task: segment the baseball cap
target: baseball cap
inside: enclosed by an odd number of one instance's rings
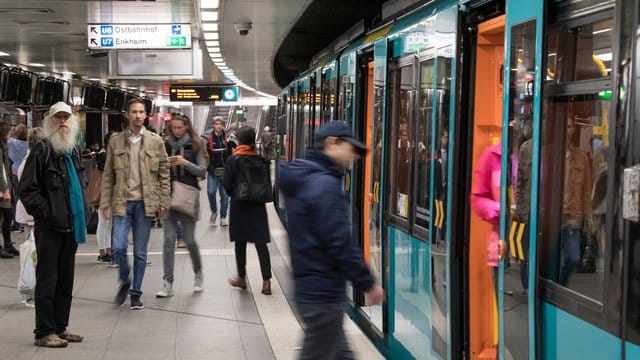
[[[69,114],[73,114],[72,113],[71,107],[67,104],[63,102],[57,102],[51,106],[49,112],[49,116],[53,116],[58,113],[60,112],[64,112]]]
[[[362,143],[354,138],[350,123],[345,121],[335,120],[327,123],[318,129],[316,136],[317,141],[324,141],[328,136],[338,137],[352,144],[360,154],[366,153],[367,149],[366,145]]]

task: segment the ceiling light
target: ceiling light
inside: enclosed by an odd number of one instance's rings
[[[205,32],[204,35],[205,40],[218,40],[219,38],[219,36],[217,32]]]
[[[89,78],[86,80],[91,81],[98,81],[98,82],[102,80],[99,78]]]
[[[592,32],[593,35],[595,35],[611,31],[613,29],[609,28],[607,28],[598,30]]]
[[[0,56],[8,56],[11,54],[4,52],[0,51]]]
[[[217,68],[221,70],[227,70],[229,69],[228,66],[224,65],[217,65]]]
[[[216,11],[203,11],[202,14],[202,20],[205,21],[217,21],[218,19],[218,12]]]
[[[61,73],[64,75],[69,76],[75,75],[75,73],[69,71],[65,71]]]
[[[210,41],[207,41],[205,42],[207,47],[218,47],[220,43],[219,42],[218,40],[214,40]]]
[[[594,55],[600,59],[600,60],[605,61],[611,61],[612,59],[612,55],[614,55],[610,52],[606,53],[598,54]]]
[[[203,23],[202,26],[203,31],[218,31],[218,24],[216,23]]]
[[[218,47],[208,47],[207,49],[209,53],[220,53],[220,48]]]
[[[45,65],[40,63],[27,63],[27,66],[36,67],[45,67]]]
[[[218,9],[219,7],[219,0],[201,0],[201,2],[200,7],[203,9]]]

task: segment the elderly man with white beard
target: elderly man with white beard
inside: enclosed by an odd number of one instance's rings
[[[36,325],[34,345],[46,347],[65,347],[70,342],[80,342],[84,337],[67,332],[73,290],[75,257],[78,244],[86,242],[86,233],[87,207],[84,201],[84,188],[86,183],[79,151],[76,145],[76,137],[79,130],[78,118],[72,115],[71,107],[62,101],[51,106],[49,115],[45,117],[43,125],[46,138],[35,145],[27,158],[23,173],[19,183],[19,196],[27,212],[34,217],[35,225],[35,236],[37,252],[35,300]]]

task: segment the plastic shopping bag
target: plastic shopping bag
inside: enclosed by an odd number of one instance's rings
[[[36,266],[37,258],[35,240],[32,228],[28,233],[28,239],[19,247],[20,255],[20,274],[18,282],[18,292],[28,298],[33,298],[36,282]]]

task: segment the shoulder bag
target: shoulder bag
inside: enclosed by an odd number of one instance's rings
[[[195,219],[197,208],[197,201],[199,194],[199,189],[195,187],[188,185],[178,181],[173,181],[172,186],[170,206],[170,210],[172,210],[189,216]]]

